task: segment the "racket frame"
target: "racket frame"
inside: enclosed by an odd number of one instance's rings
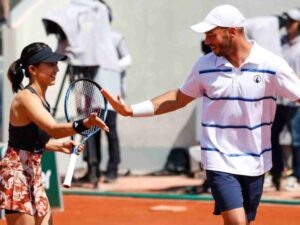
[[[79,145],[75,147],[74,146],[69,162],[67,170],[63,184],[64,187],[69,188],[71,187],[71,184],[76,164],[78,157],[78,149]],[[82,78],[76,80],[70,84],[66,93],[64,103],[64,109],[65,115],[67,122],[72,122],[67,112],[67,101],[75,83],[82,81],[86,81],[91,83],[96,86],[99,90],[101,93],[102,88],[101,86],[92,80],[86,78]],[[101,112],[99,116],[104,122],[107,114],[107,99],[101,94],[104,100],[104,108]],[[93,132],[89,134],[86,136],[81,133],[80,134],[85,137],[84,138],[80,143],[80,145],[84,144],[87,140],[89,138],[96,133],[100,131],[100,127]]]

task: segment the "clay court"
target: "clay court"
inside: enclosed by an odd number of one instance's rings
[[[166,200],[145,199],[127,198],[121,198],[86,196],[76,196],[70,195],[64,196],[65,204],[65,212],[55,212],[54,217],[55,223],[61,225],[70,225],[68,224],[79,225],[85,224],[92,225],[148,225],[196,225],[209,225],[222,224],[221,217],[212,215],[213,203],[205,201]],[[298,225],[300,220],[300,206],[294,206],[270,205],[262,204],[259,211],[255,225]],[[167,206],[159,210],[153,210],[154,206]],[[176,212],[176,209],[184,209],[186,210]]]
[[[212,215],[213,203],[208,201],[165,200],[110,197],[92,196],[64,195],[64,202],[65,208],[63,212],[54,210],[54,224],[59,225],[136,225],[211,225],[222,224],[221,217]],[[261,204],[257,218],[252,224],[257,225],[298,225],[300,220],[300,206],[294,206]],[[0,225],[5,224],[4,220],[1,220]]]
[[[176,194],[174,190],[179,187],[190,187],[194,185],[198,185],[203,181],[187,178],[182,176],[162,177],[150,177],[142,176],[140,177],[122,177],[115,183],[110,184],[100,183],[99,189],[93,189],[86,187],[75,187],[63,190],[63,196],[64,210],[57,209],[53,209],[54,225],[158,225],[214,225],[223,224],[220,216],[216,216],[212,215],[213,205],[212,197],[208,194],[194,195],[178,194],[178,188]],[[299,189],[292,191],[286,191],[276,192],[273,187],[265,188],[264,195],[258,213],[256,221],[250,224],[257,225],[299,225],[300,221],[300,193]],[[0,225],[4,225],[6,220],[0,220]]]

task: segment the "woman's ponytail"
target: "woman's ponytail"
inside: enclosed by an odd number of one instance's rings
[[[15,60],[10,66],[7,73],[8,79],[10,80],[12,87],[12,91],[15,93],[19,92],[17,91],[23,89],[23,87],[22,83],[25,73],[24,69],[22,67],[22,62],[21,64],[20,60]]]

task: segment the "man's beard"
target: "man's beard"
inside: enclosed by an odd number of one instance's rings
[[[224,36],[223,41],[223,45],[222,43],[219,47],[219,52],[215,53],[215,55],[220,56],[224,56],[228,55],[229,51],[230,52],[232,45],[232,39],[230,37],[226,36]]]

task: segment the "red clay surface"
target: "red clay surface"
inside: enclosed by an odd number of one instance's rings
[[[80,191],[107,192],[114,192],[137,193],[160,193],[181,194],[185,194],[186,187],[198,186],[203,183],[203,179],[199,178],[189,178],[185,176],[126,176],[124,177],[119,177],[117,182],[111,183],[104,183],[101,181],[98,189],[92,189],[92,186],[90,184],[79,186],[73,185],[71,189],[64,189],[64,191]],[[263,199],[282,200],[287,200],[300,201],[300,184],[298,187],[291,190],[285,190],[285,184],[286,180],[284,178],[282,181],[282,191],[276,191],[274,187],[270,184],[264,188]]]
[[[216,216],[212,215],[213,206],[213,202],[197,201],[175,200],[163,200],[151,199],[129,198],[106,197],[96,196],[86,196],[64,195],[64,211],[53,210],[54,224],[57,225],[141,225],[214,225],[223,224],[220,216]],[[275,205],[261,204],[259,210],[256,220],[250,225],[300,225],[300,206],[288,205]],[[181,212],[167,211],[155,211],[151,209],[156,206],[166,206],[170,208],[179,207],[187,210]],[[0,220],[0,225],[6,224],[4,220]]]

